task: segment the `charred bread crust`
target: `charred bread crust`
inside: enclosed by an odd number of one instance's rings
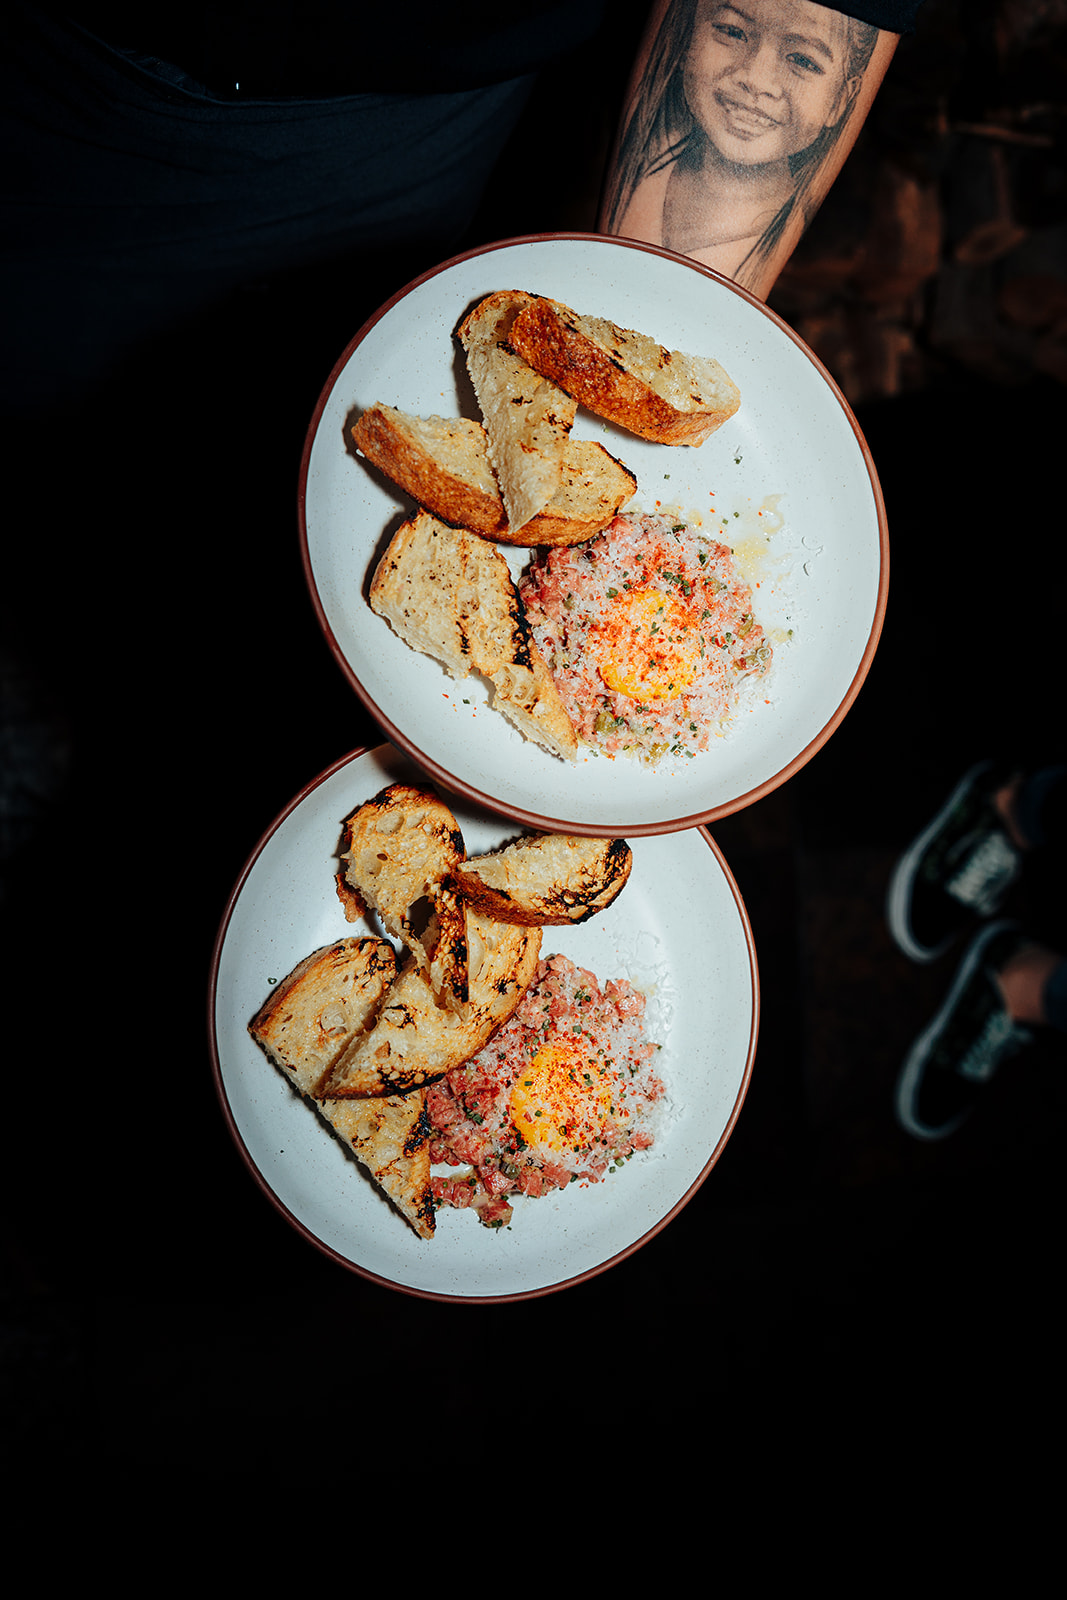
[[[307,1100],[419,1235],[426,1240],[434,1237],[435,1223],[430,1164],[431,1128],[423,1096],[369,1098],[359,1102],[322,1102],[317,1098],[327,1074],[353,1036],[371,1022],[396,973],[395,952],[386,941],[369,936],[346,939],[319,949],[304,958],[280,984],[249,1026],[249,1032],[302,1098]]]
[[[451,884],[447,882],[441,885],[434,899],[435,911],[427,930],[427,945],[432,952],[428,974],[431,987],[438,1001],[453,1010],[461,1010],[469,1000],[468,952],[466,910]]]
[[[364,936],[348,938],[318,949],[306,957],[282,980],[248,1026],[253,1038],[282,1066],[300,1092],[313,1096],[352,1035],[369,1022],[396,975],[396,956],[387,940]]]
[[[664,444],[697,446],[735,413],[740,405],[740,391],[717,361],[670,350],[638,331],[623,328],[603,318],[584,317],[549,297],[533,297],[512,321],[507,341],[514,352],[596,414],[641,437]]]
[[[487,296],[460,321],[455,334],[466,355],[468,371],[485,424],[491,464],[495,472],[511,529],[519,530],[546,507],[560,487],[564,453],[576,412],[576,401],[553,380],[532,368],[512,347],[508,337],[513,321],[533,297],[523,291],[503,290]]]
[[[424,1093],[318,1103],[317,1110],[363,1163],[384,1193],[390,1198],[420,1237],[431,1240],[435,1233],[435,1208],[432,1194],[430,1144],[433,1129],[426,1108]]]
[[[343,870],[335,874],[335,887],[346,921],[354,924],[366,917],[368,908],[359,893],[348,884]]]
[[[345,819],[341,855],[343,881],[359,901],[377,911],[386,930],[410,950],[443,1002],[461,1006],[467,999],[467,958],[464,914],[447,882],[448,874],[466,857],[462,834],[451,811],[432,788],[403,784],[388,785]],[[416,923],[423,906],[433,909],[422,928]]]
[[[422,506],[449,524],[492,538],[507,530],[506,512],[490,464],[485,429],[471,419],[412,418],[380,402],[367,408],[350,431],[354,442],[362,455]]]
[[[428,982],[413,963],[404,968],[390,987],[372,1024],[350,1042],[319,1089],[327,1101],[404,1093],[427,1087],[471,1057],[512,1014],[535,978],[541,945],[541,929],[499,924],[470,908],[467,913],[470,966],[469,1001],[462,1014],[438,1005]]]
[[[474,534],[449,526],[422,510],[399,527],[377,567],[370,589],[370,605],[408,646],[440,661],[452,676],[462,681],[473,670],[492,683],[492,706],[510,720],[523,735],[564,759],[575,760],[578,744],[576,732],[564,708],[551,673],[536,644],[506,560],[496,546]]]
[[[584,922],[611,904],[626,884],[632,867],[632,852],[625,840],[549,835],[523,838],[493,854],[470,859],[453,870],[450,881],[466,904],[499,921],[523,925],[560,926]]]
[[[528,548],[541,545],[571,545],[586,541],[602,531],[637,490],[637,478],[597,441],[569,439],[564,452],[559,487],[546,507],[521,528],[512,533],[490,462],[485,427],[470,419],[415,418],[379,402],[369,407],[351,429],[352,438],[364,457],[434,516],[454,527],[463,528],[498,542]]]
[[[638,479],[629,469],[598,442],[570,438],[564,455],[560,487],[546,508],[515,534],[508,529],[493,535],[497,541],[527,548],[538,546],[569,546],[587,541],[603,530],[637,491]]]

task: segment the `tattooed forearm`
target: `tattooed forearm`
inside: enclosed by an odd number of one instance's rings
[[[653,13],[631,84],[609,175],[601,221],[601,230],[658,244],[716,268],[764,298],[851,149],[897,44],[896,37],[811,0],[662,0]]]

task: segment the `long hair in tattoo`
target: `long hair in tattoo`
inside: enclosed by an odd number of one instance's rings
[[[614,181],[607,206],[608,232],[616,232],[638,187],[647,179],[673,166],[698,162],[706,136],[690,106],[684,81],[699,11],[706,0],[673,0],[653,41],[640,88],[620,138],[614,166]],[[860,85],[878,38],[876,27],[836,12],[833,18],[845,29],[845,57],[842,70],[847,88],[840,114],[804,148],[788,155],[788,165],[793,184],[792,192],[744,258],[734,275],[738,282],[757,281],[764,264],[772,256],[793,217],[799,214],[805,226],[817,207],[810,191],[849,119]]]

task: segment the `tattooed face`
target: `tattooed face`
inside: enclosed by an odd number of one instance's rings
[[[698,0],[692,38],[685,65],[684,84],[689,107],[699,127],[724,159],[743,166],[783,160],[811,146],[823,128],[836,122],[844,111],[851,85],[846,76],[848,53],[848,22],[841,14],[807,0],[737,0],[735,5]]]

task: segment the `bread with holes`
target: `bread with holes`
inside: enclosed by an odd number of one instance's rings
[[[578,747],[577,734],[564,708],[551,673],[535,641],[504,556],[494,544],[421,511],[398,528],[379,563],[370,586],[369,604],[411,648],[436,658],[455,679],[463,680],[474,670],[492,685],[491,704],[525,736],[564,760],[574,760]]]
[[[468,371],[485,424],[490,459],[499,485],[510,529],[518,531],[548,506],[561,485],[565,452],[577,407],[574,399],[549,378],[534,370],[511,346],[508,338],[515,319],[533,297],[520,291],[506,290],[485,297],[460,323],[455,333],[465,352]]]
[[[318,1091],[327,1100],[401,1094],[425,1088],[471,1057],[511,1016],[536,976],[542,929],[498,922],[469,907],[466,913],[469,1000],[461,1012],[439,1005],[428,980],[411,958],[382,999],[381,1007],[373,1021],[346,1046]]]
[[[610,905],[625,886],[632,867],[632,852],[624,839],[593,838],[553,834],[524,836],[497,851],[458,863],[451,871],[451,879],[462,902],[496,919],[526,925],[566,925],[584,922]]]
[[[526,547],[541,545],[571,545],[586,541],[600,532],[635,494],[638,480],[625,466],[596,441],[569,438],[564,451],[559,486],[546,506],[520,528],[512,531],[489,456],[488,441],[483,424],[468,418],[415,417],[380,402],[366,408],[350,432],[363,456],[420,505],[441,520],[499,542]]]
[[[448,876],[466,858],[463,837],[452,813],[432,788],[399,783],[388,786],[346,818],[340,856],[343,880],[364,905],[377,913],[386,932],[403,943],[413,956],[441,1004],[457,1007],[467,1000],[467,958],[464,914]]]
[[[645,439],[671,445],[699,445],[740,409],[740,390],[717,360],[669,349],[650,336],[597,316],[581,315],[553,298],[529,296],[512,320],[507,338],[514,353],[592,412]]]
[[[359,1101],[321,1101],[317,1097],[325,1078],[354,1035],[363,1031],[372,1021],[396,973],[395,955],[389,942],[372,937],[353,937],[319,949],[306,957],[283,980],[250,1024],[250,1033],[301,1096],[309,1101],[340,1141],[351,1152],[422,1239],[434,1237],[435,1217],[431,1188],[430,1127],[423,1094],[369,1098]]]

